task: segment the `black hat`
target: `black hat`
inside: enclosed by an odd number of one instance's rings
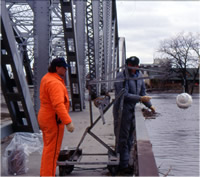
[[[137,56],[133,56],[126,59],[126,64],[130,63],[132,66],[138,66],[140,61],[139,58],[135,57]]]
[[[66,63],[64,58],[56,58],[52,60],[51,65],[52,66],[65,67],[65,68],[70,67],[70,65]]]

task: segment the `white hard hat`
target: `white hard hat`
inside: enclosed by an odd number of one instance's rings
[[[192,98],[189,94],[185,93],[183,93],[178,95],[177,94],[176,101],[177,105],[179,108],[186,109],[191,106],[192,102]]]

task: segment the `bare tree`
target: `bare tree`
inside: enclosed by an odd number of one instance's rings
[[[176,76],[181,78],[183,82],[184,90],[185,92],[189,93],[188,80],[187,72],[188,68],[196,68],[196,74],[194,74],[196,78],[196,76],[198,72],[198,66],[199,68],[198,60],[200,60],[200,52],[199,54],[200,46],[200,34],[187,33],[181,33],[176,36],[176,37],[169,39],[161,41],[160,46],[158,51],[162,54],[161,58],[168,59],[170,62],[171,68],[173,68],[173,71],[177,71]]]

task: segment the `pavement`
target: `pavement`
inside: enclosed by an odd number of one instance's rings
[[[73,121],[75,128],[74,133],[68,133],[66,128],[65,131],[62,145],[61,149],[75,148],[79,143],[84,132],[89,125],[90,127],[90,118],[89,103],[90,102],[86,101],[86,107],[83,111],[79,112],[71,112],[69,113]],[[113,131],[113,127],[112,106],[104,115],[106,123],[104,125],[101,119],[97,123],[92,130],[92,132],[104,141],[108,145],[113,148],[115,144],[115,139]],[[75,168],[69,176],[110,176],[109,172],[105,165],[75,165]],[[98,154],[107,153],[107,149],[90,135],[88,133],[84,139],[80,147],[84,153],[93,153]],[[24,174],[19,176],[39,176],[40,172],[41,153],[37,152],[33,152],[28,156],[26,165],[29,170]],[[13,134],[1,141],[1,176],[6,176],[6,170],[3,166],[4,162],[3,157],[6,148],[14,136]],[[85,162],[95,162],[108,161],[108,156],[86,156],[81,159],[81,161]],[[98,109],[93,105],[93,119],[95,120],[100,114]],[[57,166],[56,176],[60,175],[59,174],[59,170]]]

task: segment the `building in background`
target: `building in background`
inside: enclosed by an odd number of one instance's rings
[[[144,70],[145,71],[142,71],[144,77],[149,77],[149,79],[145,79],[145,83],[147,88],[147,91],[152,92],[150,91],[178,92],[182,92],[183,90],[183,86],[184,82],[182,78],[179,76],[180,74],[177,68],[172,68],[169,63],[169,60],[154,59],[154,63],[152,64],[141,64],[139,68],[148,69],[148,71]],[[198,71],[197,68],[187,68],[187,79],[189,83],[189,90],[193,90],[194,93],[199,93],[199,78],[200,76]],[[159,72],[154,72],[154,71],[158,71]],[[162,72],[164,73],[159,73]]]

